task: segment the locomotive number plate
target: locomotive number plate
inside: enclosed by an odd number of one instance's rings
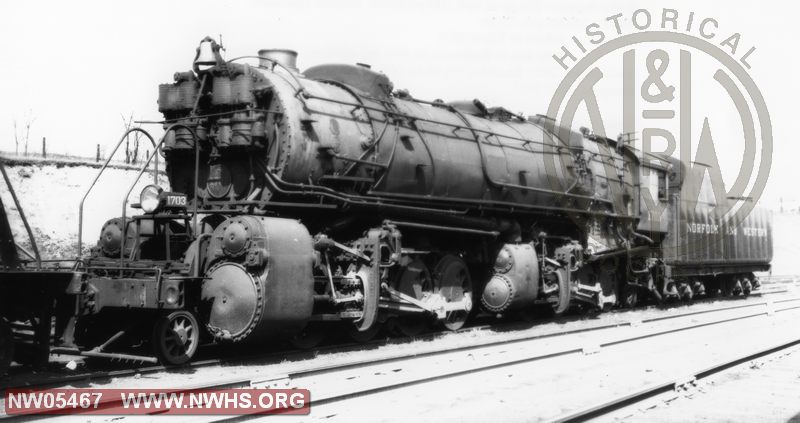
[[[187,203],[187,196],[182,194],[174,194],[170,193],[166,195],[165,207],[170,208],[185,208]]]

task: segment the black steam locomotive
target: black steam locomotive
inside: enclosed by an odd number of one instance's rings
[[[164,158],[171,191],[152,184],[140,194],[141,215],[108,220],[92,255],[84,260],[83,277],[70,288],[78,303],[64,342],[98,354],[107,349],[148,340],[163,362],[176,364],[188,361],[204,338],[222,342],[269,342],[281,338],[308,345],[329,325],[344,327],[357,339],[367,339],[385,324],[409,336],[435,323],[456,330],[477,312],[504,315],[540,310],[561,314],[572,308],[631,306],[646,296],[661,299],[748,292],[758,286],[753,272],[768,270],[772,252],[770,216],[758,208],[736,225],[726,223],[711,197],[682,198],[685,165],[670,157],[643,156],[625,142],[596,135],[589,130],[573,131],[544,116],[526,117],[476,101],[422,101],[394,88],[389,78],[365,65],[322,64],[299,72],[294,51],[259,50],[258,65],[222,59],[218,43],[208,37],[201,42],[191,71],[175,73],[173,83],[160,85],[158,104],[166,133],[157,145]]]

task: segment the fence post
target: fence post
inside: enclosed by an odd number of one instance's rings
[[[97,144],[96,151],[96,162],[99,162],[100,160],[100,146],[101,145]]]
[[[46,158],[46,137],[43,137],[42,142],[42,154],[43,158]]]

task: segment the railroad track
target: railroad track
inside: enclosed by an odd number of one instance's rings
[[[796,283],[800,282],[800,276],[796,275],[765,275],[758,278],[762,285],[776,284],[785,283]]]
[[[431,341],[455,333],[495,330],[505,331],[520,330],[531,327],[529,322],[512,322],[504,324],[488,324],[465,327],[457,331],[432,332],[410,337],[386,337],[361,343],[351,342],[320,347],[309,350],[280,350],[268,353],[258,353],[243,356],[239,354],[232,358],[226,356],[195,361],[180,367],[173,367],[160,365],[88,372],[61,376],[53,375],[43,378],[5,385],[3,389],[16,388],[53,388],[79,382],[84,384],[96,381],[173,371],[184,372],[188,370],[214,366],[242,364],[264,365],[284,361],[299,361],[322,354],[343,353],[390,345],[422,341]],[[643,323],[703,314],[719,311],[732,310],[764,305],[768,300],[755,303],[741,304],[712,309],[683,313],[676,315],[646,319],[639,323]],[[579,329],[540,334],[530,337],[523,337],[519,341],[544,338],[612,328],[626,324],[615,324],[598,325]],[[797,283],[790,283],[784,279],[780,279],[785,282],[772,283],[752,293],[751,297],[788,292],[790,286],[797,286]],[[622,314],[657,308],[663,306],[654,305],[630,309],[615,310],[607,314]],[[737,301],[742,297],[716,297],[707,300]],[[574,319],[568,317],[549,321],[569,321]],[[511,339],[508,343],[519,342]]]
[[[319,395],[312,389],[311,410],[316,406],[327,405],[369,395],[406,388],[421,384],[504,368],[521,364],[547,360],[572,355],[584,355],[593,354],[604,348],[631,343],[661,336],[793,310],[800,309],[800,297],[778,301],[754,303],[750,307],[767,306],[762,310],[754,310],[748,313],[669,328],[658,329],[621,337],[611,334],[609,340],[595,344],[570,346],[544,352],[533,352],[508,360],[489,362],[431,373],[355,389],[337,389],[330,393]],[[388,364],[459,352],[471,352],[476,356],[484,356],[479,352],[491,347],[532,341],[553,336],[561,336],[572,333],[609,329],[610,324],[579,331],[570,331],[466,346],[454,349],[426,352],[417,354],[388,357],[377,360],[364,360],[341,364],[303,369],[276,376],[273,380],[250,380],[249,385],[244,381],[229,384],[225,387],[309,387],[308,382],[314,378],[351,369],[362,369],[379,364]],[[680,379],[671,378],[647,388],[555,418],[554,421],[582,421],[616,409],[646,394],[656,394],[686,381],[684,374]],[[695,371],[693,376],[698,378],[710,375],[735,365],[800,343],[800,338],[754,352]],[[630,322],[628,324],[637,326],[700,315],[747,308],[747,307],[732,306],[698,312],[685,313]],[[240,415],[230,418],[213,418],[214,422],[243,420]],[[534,351],[539,349],[529,348]]]
[[[488,349],[580,333],[602,331],[624,326],[630,326],[646,329],[650,324],[689,318],[689,323],[678,326],[644,330],[630,336],[619,337],[613,330],[608,340],[589,347],[600,349],[694,329],[712,326],[800,308],[800,296],[772,301],[763,301],[674,314],[667,316],[658,316],[646,319],[598,325],[572,330],[543,333],[489,341],[456,347],[432,348],[410,354],[403,352],[378,358],[344,361],[333,364],[299,368],[285,372],[276,373],[266,377],[222,379],[197,385],[175,388],[176,392],[204,389],[259,387],[275,388],[308,387],[307,383],[317,378],[339,374],[346,379],[348,371],[389,364],[410,363],[448,354],[471,353],[476,356]],[[571,355],[587,354],[587,345],[566,347],[545,352],[532,352],[506,360],[485,362],[399,380],[351,389],[337,389],[328,393],[318,394],[312,390],[312,407],[331,404],[354,398],[470,374],[516,365]],[[615,401],[596,405],[559,418],[562,421],[579,420],[624,404],[625,398]],[[744,312],[720,318],[712,318],[716,315],[744,310]],[[691,319],[702,315],[709,318],[699,323]],[[228,417],[221,420],[217,416],[211,421],[229,421]],[[232,420],[240,420],[248,416],[235,416]],[[529,348],[524,351],[536,351],[540,348]],[[666,383],[655,388],[663,389]],[[708,372],[714,369],[704,369]]]
[[[196,360],[181,366],[172,366],[156,365],[110,370],[103,370],[62,376],[51,379],[30,380],[23,383],[4,385],[0,385],[0,389],[31,389],[54,388],[77,382],[88,383],[93,381],[127,377],[173,371],[182,373],[188,370],[221,365],[250,364],[256,365],[274,363],[284,361],[296,361],[312,357],[321,354],[352,352],[367,348],[418,341],[432,340],[448,334],[490,329],[493,325],[483,325],[466,327],[457,331],[437,332],[424,333],[413,337],[386,337],[363,342],[347,342],[305,350],[291,349],[244,355],[239,354],[234,358],[226,356],[200,360]]]
[[[699,367],[683,375],[679,378],[665,378],[658,382],[650,384],[642,388],[634,389],[627,393],[578,409],[552,419],[552,423],[580,422],[603,416],[625,407],[636,404],[666,392],[676,390],[687,384],[694,384],[698,381],[721,373],[735,366],[754,360],[800,345],[800,338],[785,342],[781,342],[753,352],[749,352],[717,363],[710,366]]]

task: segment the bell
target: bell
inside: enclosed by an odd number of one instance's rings
[[[213,49],[212,45],[212,41],[204,40],[200,44],[197,49],[197,56],[194,63],[199,66],[213,66],[217,64],[216,58]]]

